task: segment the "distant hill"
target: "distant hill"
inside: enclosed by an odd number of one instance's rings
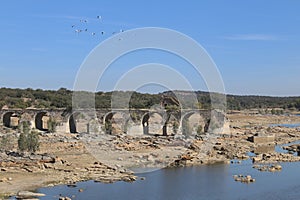
[[[72,91],[65,88],[62,88],[56,91],[52,90],[30,89],[20,89],[0,88],[0,108],[6,107],[11,108],[19,108],[23,109],[28,108],[72,108]],[[210,95],[208,92],[198,91],[194,92],[186,91],[173,91],[175,92],[168,91],[157,94],[149,94],[134,92],[128,92],[118,91],[114,93],[117,98],[113,99],[118,103],[115,105],[123,105],[122,100],[129,95],[131,95],[129,104],[131,108],[149,108],[152,106],[160,103],[163,97],[169,96],[173,98],[175,97],[175,93],[189,102],[189,104],[185,106],[191,106],[194,102],[187,100],[195,94],[200,104],[198,106],[205,109],[210,108]],[[300,97],[281,97],[257,96],[227,95],[227,109],[232,110],[238,110],[258,108],[263,109],[277,108],[286,109],[295,109],[300,110]],[[97,92],[95,95],[95,103],[96,108],[111,108],[111,97],[114,92]]]

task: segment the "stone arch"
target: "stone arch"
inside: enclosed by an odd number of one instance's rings
[[[174,135],[178,133],[179,132],[180,120],[176,115],[177,114],[172,113],[171,112],[168,120],[167,125],[168,134]]]
[[[201,115],[199,111],[190,111],[182,116],[180,122],[180,129],[182,133],[182,134],[189,135],[198,131],[198,129],[201,129],[200,132],[206,132],[207,127],[207,123],[205,118]]]
[[[12,128],[18,127],[20,119],[14,112],[5,112],[7,113],[3,114],[2,121],[3,119],[3,124],[5,127]]]
[[[100,121],[97,116],[96,117],[89,120],[87,125],[88,127],[87,126],[88,131],[86,132],[93,133],[100,133],[101,131],[101,126]]]
[[[164,118],[162,114],[158,112],[150,112],[146,113],[142,116],[141,123],[143,127],[143,134],[147,135],[150,134],[161,134],[165,135],[167,134],[167,130],[168,129],[164,128],[163,124],[160,123],[164,121],[163,120]],[[155,121],[151,124],[155,126],[153,127],[151,128],[149,120],[150,120],[152,116],[156,115],[160,117],[161,119],[159,124],[156,117],[156,121]],[[160,126],[158,127],[154,127],[156,126]],[[162,129],[161,127],[162,125],[163,127]]]
[[[129,116],[124,118],[124,127],[123,125],[124,129],[124,133],[128,134],[128,129],[130,129],[130,125],[131,123],[129,122],[133,122],[132,121],[130,114]]]
[[[48,123],[50,118],[48,113],[45,111],[44,111],[37,113],[35,116],[35,128],[42,131],[47,131],[48,129]]]
[[[89,132],[89,117],[84,114],[84,113],[78,111],[74,111],[69,117],[68,121],[69,127],[69,131],[70,133]]]
[[[123,133],[127,133],[126,126],[128,125],[129,117],[124,113],[116,111],[113,111],[106,113],[103,118],[103,122],[104,132],[108,134],[114,134]]]

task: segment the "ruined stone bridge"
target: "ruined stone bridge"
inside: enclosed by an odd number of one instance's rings
[[[209,110],[192,110],[186,109],[179,112],[171,112],[142,109],[134,109],[129,111],[124,109],[111,110],[109,109],[98,109],[93,111],[85,110],[76,110],[68,111],[64,109],[6,109],[8,110],[2,109],[0,113],[1,120],[0,125],[11,128],[17,128],[22,121],[29,121],[31,127],[41,131],[48,131],[49,127],[49,122],[54,122],[56,125],[56,132],[71,133],[79,133],[83,132],[88,133],[92,132],[96,133],[100,132],[103,133],[114,134],[123,133],[135,135],[144,134],[157,134],[168,135],[187,132],[204,131],[208,126],[213,113]],[[224,115],[216,112],[218,116],[224,117]]]

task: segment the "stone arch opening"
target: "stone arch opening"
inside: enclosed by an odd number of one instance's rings
[[[76,125],[76,121],[73,114],[69,117],[69,129],[70,133],[77,133]]]
[[[198,134],[205,133],[207,128],[207,123],[204,117],[197,111],[192,111],[182,116],[180,124],[182,134],[187,135]]]
[[[19,118],[14,112],[8,112],[4,114],[3,117],[3,125],[6,127],[10,128],[14,128],[18,127],[20,119]]]
[[[127,127],[126,127],[128,124],[128,117],[126,117],[124,113],[115,111],[113,111],[106,114],[103,119],[104,132],[107,134],[114,134],[127,133]]]
[[[143,133],[143,134],[148,135],[149,133],[149,122],[150,114],[148,113],[146,113],[142,118]]]
[[[36,114],[35,119],[35,128],[42,131],[47,131],[48,129],[48,123],[50,119],[50,118],[47,112],[40,112]]]
[[[147,113],[142,116],[142,120],[141,121],[143,128],[143,134],[148,135],[148,134],[159,135],[167,135],[167,129],[165,125],[164,127],[163,121],[163,117],[160,113],[156,112],[150,112],[152,113]]]
[[[69,123],[69,132],[72,133],[88,133],[89,131],[89,118],[82,113],[80,112],[75,112],[71,114],[68,121]]]

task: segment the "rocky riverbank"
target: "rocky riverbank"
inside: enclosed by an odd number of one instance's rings
[[[251,157],[255,165],[282,162],[300,161],[300,157],[295,156],[289,153],[275,152],[274,145],[288,143],[294,141],[300,140],[300,134],[298,128],[274,127],[269,127],[269,124],[291,122],[299,122],[300,116],[267,116],[255,115],[247,113],[240,113],[228,115],[231,130],[218,135],[204,135],[198,136],[196,140],[192,137],[174,136],[148,136],[108,135],[69,134],[57,133],[53,134],[45,133],[41,133],[40,138],[41,143],[40,150],[34,154],[28,154],[18,153],[16,148],[17,140],[17,133],[11,133],[13,138],[11,150],[3,151],[0,154],[0,190],[2,194],[13,195],[22,190],[32,190],[38,187],[45,186],[50,186],[61,184],[73,185],[80,181],[93,180],[108,183],[118,181],[134,181],[136,177],[134,168],[144,169],[144,171],[167,167],[176,167],[217,163],[224,163],[228,164],[244,159],[249,159],[248,152],[255,152]],[[274,135],[274,141],[267,144],[256,143],[249,141],[249,137],[262,132],[266,135]],[[290,146],[288,150],[298,150],[298,146]],[[269,150],[256,150],[267,145]]]

